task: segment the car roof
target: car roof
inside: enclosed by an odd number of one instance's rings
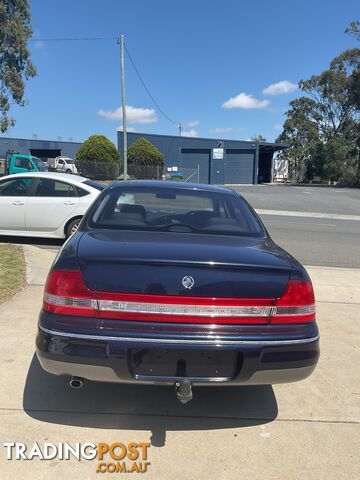
[[[177,182],[158,180],[160,181],[148,180],[131,180],[129,181],[114,181],[109,185],[108,189],[111,189],[119,187],[153,187],[157,188],[161,187],[174,189],[181,190],[190,190],[205,191],[222,193],[235,194],[234,190],[230,188],[217,186],[213,185],[192,183],[182,182]]]
[[[25,172],[23,173],[12,174],[2,178],[2,179],[7,178],[7,179],[11,178],[32,177],[36,178],[37,177],[48,178],[50,179],[66,181],[70,183],[79,184],[89,179],[85,177],[65,173],[51,172]]]

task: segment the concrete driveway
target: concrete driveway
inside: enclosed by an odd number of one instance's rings
[[[318,320],[321,331],[321,360],[315,373],[303,382],[285,385],[233,388],[199,388],[194,391],[194,399],[187,407],[176,403],[173,388],[162,387],[124,386],[112,384],[86,383],[81,391],[70,390],[67,378],[51,376],[42,370],[34,354],[34,341],[38,312],[40,308],[44,278],[55,253],[32,246],[25,246],[29,285],[10,301],[0,306],[1,337],[0,360],[3,367],[0,395],[0,442],[23,442],[31,447],[36,440],[40,445],[44,442],[110,442],[150,441],[149,457],[150,469],[143,477],[157,479],[181,478],[188,479],[300,479],[353,480],[360,477],[360,374],[360,270],[317,267],[309,268],[316,289],[318,305]],[[8,461],[3,448],[0,453],[1,479],[80,479],[113,478],[109,475],[96,474],[97,461],[39,461]]]

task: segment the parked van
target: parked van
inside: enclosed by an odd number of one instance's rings
[[[60,156],[59,157],[53,158],[48,158],[47,163],[47,164],[49,171],[54,171],[62,173],[75,174],[79,173],[78,172],[74,160],[68,157]]]

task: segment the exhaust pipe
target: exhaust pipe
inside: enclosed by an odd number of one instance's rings
[[[72,377],[69,383],[70,383],[70,387],[74,389],[81,389],[83,385],[83,379],[79,377]]]
[[[186,379],[183,379],[179,382],[175,383],[175,389],[177,398],[181,403],[185,404],[192,400],[193,396],[192,391],[192,386],[190,381]]]

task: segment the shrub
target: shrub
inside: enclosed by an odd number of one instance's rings
[[[77,152],[76,157],[76,165],[80,173],[88,178],[97,179],[113,179],[118,177],[121,165],[121,159],[118,151],[114,144],[107,138],[101,135],[92,135],[83,143]]]
[[[164,165],[164,161],[162,153],[150,142],[144,138],[140,138],[129,147],[128,152],[128,173],[138,179],[145,178],[158,178],[159,174],[161,176]]]

